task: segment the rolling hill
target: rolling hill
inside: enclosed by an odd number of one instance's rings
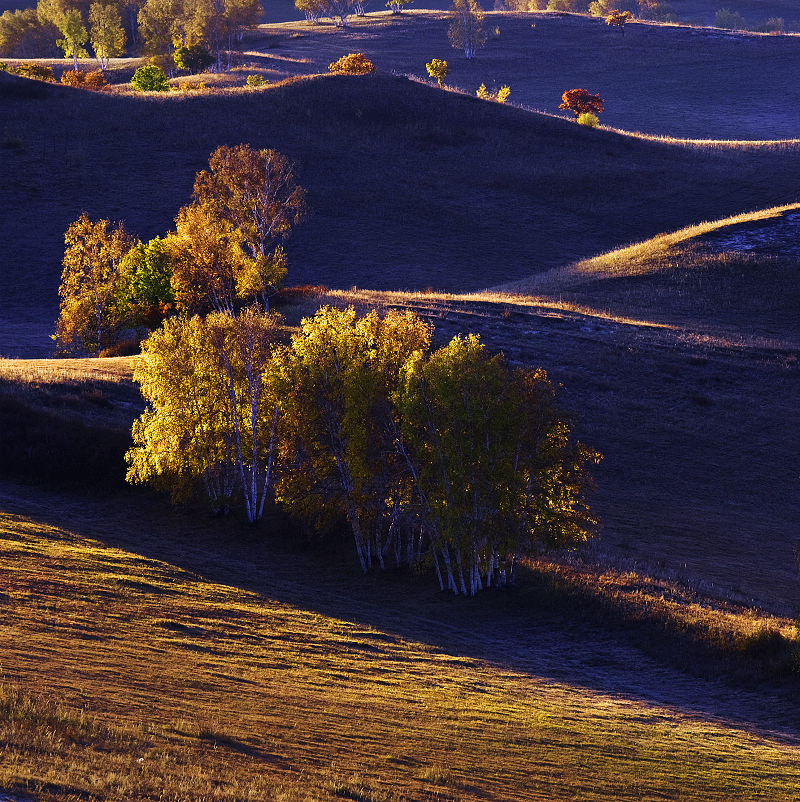
[[[502,283],[701,220],[796,200],[798,189],[793,177],[800,155],[797,145],[754,147],[706,147],[655,141],[607,131],[584,130],[566,120],[489,103],[384,73],[363,77],[320,76],[290,81],[258,92],[231,91],[199,96],[142,97],[91,93],[1,76],[0,109],[5,123],[0,143],[6,178],[0,186],[0,236],[9,246],[0,265],[3,299],[0,315],[0,354],[45,354],[56,311],[63,231],[83,210],[93,218],[121,219],[143,239],[168,230],[179,207],[189,201],[193,177],[217,145],[243,142],[284,151],[297,163],[301,182],[308,190],[313,215],[289,243],[290,281],[344,287],[469,290]]]

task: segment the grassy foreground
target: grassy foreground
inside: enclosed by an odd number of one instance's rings
[[[344,580],[336,613],[326,609],[327,585],[315,589],[304,574],[304,558],[274,553],[257,565],[262,593],[215,580],[212,565],[201,571],[207,532],[175,517],[164,520],[102,506],[44,497],[38,514],[0,514],[0,587],[3,686],[0,692],[0,788],[34,792],[39,799],[359,799],[363,800],[702,799],[791,799],[800,780],[800,748],[785,735],[768,735],[678,706],[668,707],[629,695],[551,679],[523,667],[513,637],[492,644],[496,660],[457,647],[460,635],[471,640],[467,618],[475,612],[428,600],[418,610],[403,604],[382,614],[396,626],[370,626],[370,612],[354,597],[350,580]],[[102,543],[139,534],[145,554],[162,537],[195,544],[192,569]],[[48,506],[61,500],[59,514],[77,525],[69,528],[48,523]],[[557,631],[538,635],[535,651],[546,652]],[[3,507],[38,504],[13,500],[4,486]],[[382,606],[397,603],[397,591],[384,589]],[[243,546],[234,540],[230,560],[242,559]]]

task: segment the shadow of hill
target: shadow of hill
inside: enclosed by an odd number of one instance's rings
[[[589,610],[560,610],[527,580],[517,590],[489,594],[470,600],[439,593],[429,577],[410,578],[388,574],[361,576],[351,556],[323,550],[323,558],[294,547],[284,539],[231,522],[212,521],[169,508],[162,501],[132,493],[99,501],[75,498],[0,484],[0,505],[5,510],[80,537],[86,537],[179,567],[198,578],[254,592],[267,599],[378,630],[370,633],[379,651],[382,639],[424,642],[440,652],[470,660],[485,661],[501,668],[611,696],[670,708],[680,714],[728,723],[782,743],[800,743],[800,713],[775,690],[734,688],[722,682],[684,674],[646,656],[631,645],[623,632],[596,625]]]
[[[0,185],[0,237],[10,245],[1,270],[0,332],[21,316],[46,322],[55,319],[64,230],[83,210],[92,218],[122,219],[142,239],[167,232],[179,207],[189,201],[193,179],[217,145],[245,142],[286,152],[298,165],[300,182],[308,189],[312,215],[288,244],[290,281],[338,287],[476,289],[509,281],[693,222],[794,199],[800,150],[708,150],[648,141],[604,131],[584,130],[569,121],[485,102],[382,73],[364,77],[326,76],[296,80],[258,92],[232,91],[189,97],[119,96],[41,84],[34,88],[46,94],[36,102],[0,92],[0,115],[5,121],[4,180]],[[0,338],[0,354],[15,345]]]

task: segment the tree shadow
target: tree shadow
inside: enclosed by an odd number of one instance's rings
[[[169,563],[201,579],[242,589],[290,606],[378,630],[369,634],[376,645],[404,640],[420,642],[449,655],[529,675],[533,679],[563,683],[575,689],[669,709],[681,715],[733,726],[778,743],[800,745],[800,711],[793,701],[797,690],[790,687],[749,687],[675,668],[672,661],[647,656],[620,624],[598,622],[594,610],[562,605],[562,597],[550,595],[533,574],[524,575],[515,589],[486,592],[471,600],[440,592],[433,576],[390,571],[362,576],[355,556],[344,546],[337,549],[286,537],[285,523],[276,518],[255,529],[237,520],[221,520],[186,509],[176,509],[147,491],[132,491],[102,498],[74,497],[0,482],[0,509],[149,558]],[[684,662],[691,670],[691,657]]]

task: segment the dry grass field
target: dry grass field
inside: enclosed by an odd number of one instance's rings
[[[695,680],[651,660],[603,630],[565,616],[530,596],[500,595],[470,604],[442,598],[427,586],[378,577],[365,583],[332,554],[325,570],[284,539],[254,540],[240,531],[172,512],[161,504],[121,505],[119,499],[85,500],[3,484],[0,488],[3,680],[0,696],[1,788],[41,799],[421,800],[792,799],[800,776],[796,711],[765,691],[733,690],[716,681]]]
[[[800,715],[797,709],[800,487],[798,263],[800,139],[796,122],[800,37],[729,36],[703,29],[630,24],[624,38],[598,21],[550,14],[490,16],[501,31],[470,65],[446,46],[444,21],[434,12],[371,15],[346,32],[294,23],[265,26],[250,39],[244,65],[210,91],[139,97],[124,90],[95,94],[0,76],[0,239],[0,345],[0,362],[0,800],[369,800],[374,802],[580,800],[793,800],[800,785]],[[469,600],[440,595],[431,577],[388,573],[362,577],[347,546],[311,538],[274,509],[257,529],[123,485],[123,454],[142,401],[131,381],[132,358],[49,360],[64,229],[80,214],[121,219],[143,239],[167,230],[214,146],[241,142],[280,149],[296,161],[314,213],[288,243],[290,283],[328,285],[282,305],[288,327],[323,303],[413,310],[434,324],[436,343],[472,331],[513,362],[545,366],[582,439],[602,452],[592,506],[603,528],[589,548],[526,561],[516,587]],[[609,104],[603,122],[645,134],[583,129],[553,115],[561,92],[574,84],[601,92]],[[313,75],[353,49],[374,57],[379,73],[361,78]],[[421,75],[432,56],[448,58],[456,91],[444,92],[402,74]],[[479,82],[511,84],[516,109],[474,99]],[[263,90],[239,89],[249,70],[275,81]],[[134,61],[114,65],[118,81],[130,76]]]

